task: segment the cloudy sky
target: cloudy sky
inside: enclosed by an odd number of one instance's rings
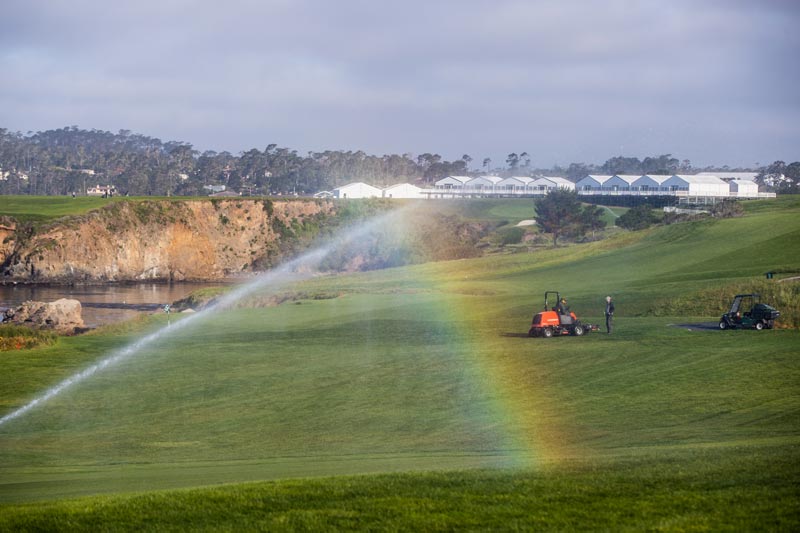
[[[73,125],[86,129],[129,130],[162,139],[188,142],[198,149],[237,152],[273,143],[299,150],[360,149],[373,154],[438,152],[449,160],[470,154],[476,167],[485,156],[501,164],[509,152],[528,152],[537,167],[574,162],[600,163],[615,155],[642,157],[669,153],[698,165],[747,166],[800,158],[800,2],[793,0],[544,0],[240,0],[212,1],[2,0],[0,7],[0,127],[24,133]]]

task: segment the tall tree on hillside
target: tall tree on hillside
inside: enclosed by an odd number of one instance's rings
[[[794,194],[800,193],[800,162],[796,161],[787,165],[785,172],[786,186],[780,191],[782,192]]]
[[[602,210],[588,205],[588,210],[583,208],[576,192],[563,189],[556,189],[535,203],[536,211],[535,221],[547,233],[553,234],[553,247],[557,246],[559,237],[576,236],[583,236],[589,229],[598,229],[602,227],[600,220]]]
[[[522,168],[529,169],[531,165],[531,160],[530,155],[526,152],[525,151],[520,154],[521,166]]]
[[[506,162],[508,165],[509,170],[514,171],[518,168],[520,160],[520,156],[515,153],[511,153],[506,157]]]

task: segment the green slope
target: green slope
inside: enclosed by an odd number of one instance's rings
[[[637,489],[656,483],[652,512],[675,491],[697,500],[700,516],[716,516],[726,506],[747,501],[752,509],[797,522],[797,508],[786,507],[800,485],[795,450],[800,441],[800,364],[797,359],[800,334],[797,330],[732,331],[670,326],[715,321],[715,316],[642,317],[654,300],[693,294],[710,286],[754,282],[765,270],[800,266],[800,220],[797,207],[776,205],[739,219],[682,224],[600,242],[537,253],[432,264],[309,281],[299,288],[306,294],[337,294],[338,298],[289,302],[276,307],[227,311],[172,334],[123,364],[104,372],[0,428],[0,500],[9,502],[269,479],[382,472],[503,467],[508,483],[544,483],[537,491],[584,484],[597,501],[621,494],[611,508],[621,512]],[[54,347],[5,354],[0,363],[0,403],[5,413],[141,332],[129,336],[101,334],[63,339]],[[541,306],[541,293],[551,288],[568,293],[573,309],[586,319],[600,321],[602,297],[610,291],[618,301],[617,334],[543,340],[524,337],[531,314]],[[455,472],[471,481],[446,496],[454,507],[465,492],[481,491],[481,476]],[[333,479],[325,484],[356,483],[367,493],[383,494],[368,482]],[[28,512],[6,505],[0,515],[23,517]],[[430,478],[401,478],[425,491]],[[297,484],[264,487],[288,496]],[[596,528],[610,527],[614,517],[607,516],[593,523]],[[520,488],[522,499],[535,507],[533,494]],[[742,478],[731,486],[725,479],[738,470]],[[735,485],[735,497],[714,498]],[[615,480],[605,486],[596,468]],[[198,493],[190,498],[217,498],[216,493]],[[236,506],[238,490],[231,490],[229,504]],[[660,527],[661,522],[643,521],[641,527]],[[689,481],[674,472],[696,472]]]

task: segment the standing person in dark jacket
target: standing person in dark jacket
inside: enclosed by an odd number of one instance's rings
[[[605,313],[606,321],[607,334],[611,334],[613,325],[613,316],[615,309],[611,296],[607,296],[606,299]]]

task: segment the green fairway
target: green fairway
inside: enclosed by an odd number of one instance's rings
[[[81,215],[115,202],[157,201],[165,202],[203,199],[210,201],[208,197],[126,197],[116,196],[109,198],[105,198],[93,196],[81,196],[74,198],[70,196],[24,196],[0,195],[0,216],[10,216],[20,221],[41,222],[47,222],[61,217],[73,215]]]
[[[76,215],[83,214],[91,210],[99,208],[112,202],[123,200],[122,198],[79,197],[75,198],[67,196],[5,196],[0,196],[0,216],[11,216],[19,220],[40,221],[45,221],[68,215]]]
[[[768,270],[790,271],[800,266],[800,207],[789,201],[754,206],[744,218],[684,223],[555,250],[420,265],[359,274],[319,277],[292,287],[273,287],[306,296],[267,308],[243,308],[181,318],[135,355],[102,371],[0,427],[0,521],[0,528],[48,527],[64,516],[73,516],[77,529],[107,522],[131,530],[162,522],[166,528],[377,528],[380,523],[402,529],[502,528],[719,530],[792,529],[798,525],[800,418],[800,333],[795,328],[766,331],[717,331],[713,326],[720,315],[688,312],[659,316],[673,298],[694,299],[712,287],[754,287]],[[63,379],[166,324],[161,316],[128,327],[67,338],[35,350],[4,352],[0,362],[0,416],[13,411]],[[601,323],[604,296],[611,293],[617,302],[616,333],[546,339],[527,338],[527,329],[545,290],[560,290],[583,321]],[[63,498],[261,481],[282,480],[270,483],[52,502]],[[499,209],[505,217],[518,207],[478,205],[475,212]]]
[[[162,530],[238,530],[301,531],[366,530],[433,531],[471,530],[624,531],[794,531],[800,525],[797,509],[797,448],[741,447],[730,450],[702,449],[681,453],[662,453],[616,461],[576,461],[560,469],[516,470],[483,470],[325,478],[232,485],[186,491],[170,491],[111,497],[99,497],[0,509],[0,530],[91,530],[99,528],[124,531]]]

